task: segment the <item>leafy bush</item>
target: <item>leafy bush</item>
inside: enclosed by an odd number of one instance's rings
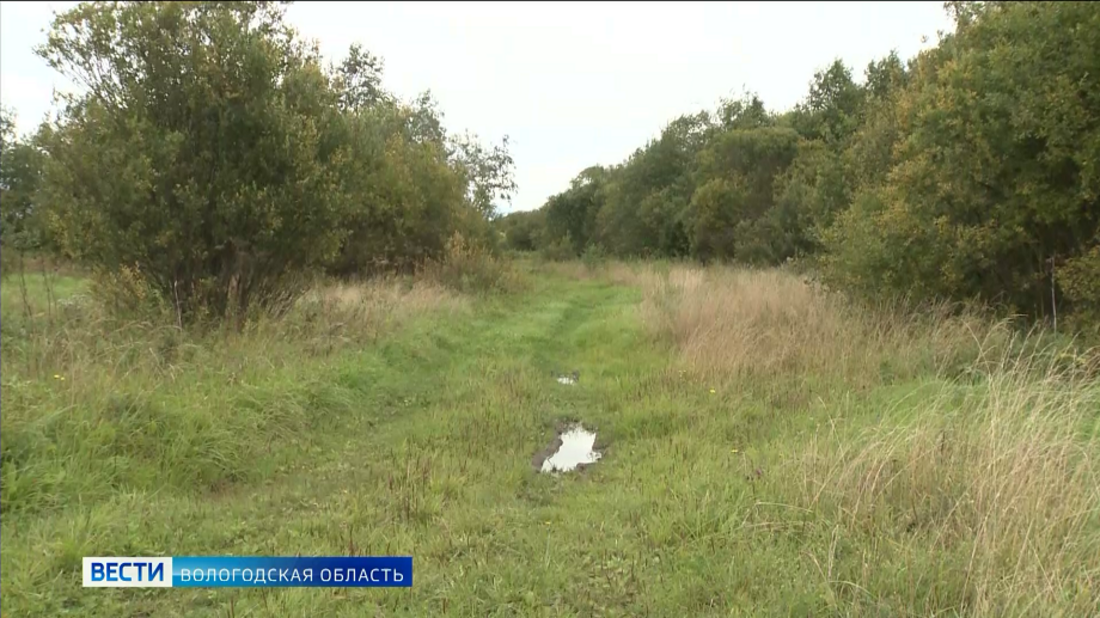
[[[542,259],[550,261],[566,261],[575,259],[577,256],[570,234],[566,233],[565,235],[556,240],[548,242],[541,248],[539,254]]]
[[[47,206],[45,220],[62,253],[95,269],[109,280],[124,267],[139,266],[127,273],[170,305],[178,323],[191,323],[205,318],[242,320],[255,312],[279,311],[304,289],[302,282],[321,269],[342,275],[364,275],[376,270],[410,270],[427,259],[445,259],[446,241],[455,231],[495,249],[487,221],[495,214],[495,199],[507,199],[514,189],[507,143],[486,148],[469,135],[449,136],[429,94],[407,105],[380,88],[382,61],[354,45],[339,67],[324,68],[319,53],[285,23],[283,3],[253,2],[215,3],[85,3],[55,18],[47,43],[36,51],[52,66],[88,90],[69,99],[58,122],[44,127],[37,137],[45,152],[23,147],[29,165],[9,166],[6,128],[4,173],[35,181],[21,183],[18,196],[5,193],[4,205],[25,208],[38,177],[21,169],[44,158],[42,182],[34,198]]]
[[[590,271],[595,270],[605,265],[607,261],[607,256],[601,245],[596,244],[592,245],[588,245],[584,250],[581,256],[581,260],[585,267]]]
[[[283,22],[280,5],[265,3],[184,4],[166,3],[83,4],[55,19],[48,43],[37,52],[65,75],[88,86],[88,93],[66,106],[62,122],[42,135],[48,153],[41,201],[49,205],[49,223],[65,252],[102,270],[116,270],[127,264],[140,264],[137,275],[175,305],[175,311],[187,321],[205,312],[219,317],[243,313],[253,302],[262,305],[279,300],[293,276],[333,257],[345,233],[340,224],[348,208],[336,165],[347,154],[336,139],[336,96],[317,53],[303,45]]]
[[[163,323],[172,313],[170,301],[164,297],[160,291],[150,285],[138,266],[125,265],[114,271],[101,271],[93,273],[88,293],[94,301],[106,310],[108,314],[121,319],[148,320],[154,323]]]
[[[508,214],[498,219],[495,226],[502,240],[503,246],[510,250],[520,252],[534,252],[543,244],[543,229],[545,225],[545,216],[541,209],[533,211],[519,211]]]
[[[1100,341],[1100,241],[1089,250],[1089,251],[1074,259],[1068,261],[1058,274],[1057,279],[1067,298],[1072,304],[1074,315],[1070,323],[1076,329],[1087,331]]]
[[[442,259],[433,259],[426,261],[419,274],[428,280],[461,292],[486,293],[519,291],[524,285],[523,279],[510,262],[493,256],[482,244],[470,242],[459,232],[455,232],[447,243]]]
[[[38,251],[47,246],[47,239],[42,228],[40,209],[35,208],[35,193],[39,187],[44,157],[34,139],[18,138],[15,133],[14,117],[10,111],[0,107],[0,236],[4,249],[0,267],[0,274],[8,274],[17,270],[25,254]]]

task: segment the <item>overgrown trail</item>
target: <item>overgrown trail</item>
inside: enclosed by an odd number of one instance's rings
[[[1013,555],[1012,534],[1046,515],[1020,513],[1015,505],[1049,503],[1039,492],[1089,485],[1089,469],[1076,467],[1047,424],[1021,425],[1019,463],[1040,452],[1045,483],[1008,488],[1011,510],[992,502],[975,511],[970,495],[984,495],[988,475],[966,476],[984,464],[981,434],[950,433],[964,446],[944,455],[941,429],[898,430],[919,413],[936,417],[982,418],[982,386],[950,385],[925,370],[923,353],[886,362],[856,358],[858,371],[834,371],[810,348],[794,361],[817,369],[783,370],[774,350],[741,346],[772,368],[708,384],[642,322],[640,289],[539,271],[525,294],[476,300],[468,310],[429,312],[405,321],[372,344],[321,355],[303,354],[280,367],[253,359],[231,385],[197,368],[157,387],[159,405],[137,406],[148,415],[225,390],[221,419],[248,418],[251,473],[213,488],[167,484],[152,492],[120,486],[101,498],[9,513],[3,518],[4,615],[207,616],[529,616],[924,615],[965,610],[976,593],[959,574],[973,567],[973,578],[1002,579],[995,546],[970,532],[991,513],[997,514],[1005,556]],[[415,580],[412,589],[98,589],[80,589],[80,557],[96,555],[228,555],[413,555]],[[555,477],[535,472],[531,457],[552,442],[556,426],[574,419],[596,430],[600,462],[579,472]],[[744,301],[736,319],[755,320],[778,345],[794,325],[774,317],[769,298],[794,285],[772,275],[739,275],[749,283],[727,293]],[[981,593],[995,599],[1030,599],[1027,567],[1016,567],[1020,589]],[[1096,539],[1097,522],[1077,520],[1082,555]],[[1061,577],[1100,571],[1100,566],[1067,559]],[[1000,397],[1025,407],[1001,413],[1020,419],[1029,400],[1022,389]],[[1088,404],[1084,392],[1068,391],[1060,415]],[[714,283],[695,274],[685,278],[699,295]],[[560,385],[553,374],[580,371],[579,385]],[[1017,448],[1010,425],[998,430],[1006,449]],[[144,383],[119,380],[112,388],[151,391]],[[952,392],[949,404],[928,404],[931,393]],[[742,366],[720,356],[734,347],[711,346],[712,359]],[[907,461],[907,475],[883,476],[898,461]],[[758,281],[770,287],[752,299],[745,290]],[[306,415],[300,424],[278,424],[292,412]],[[1085,592],[1058,603],[1082,608]],[[988,453],[993,466],[1006,460],[999,451]],[[884,428],[876,439],[862,437],[867,429]],[[1046,558],[1042,578],[1057,576]],[[1084,450],[1095,449],[1097,437],[1085,437]],[[1060,401],[1047,386],[1042,401]],[[898,353],[882,342],[877,354]],[[835,323],[804,312],[824,327]],[[93,413],[77,406],[65,414]]]
[[[190,553],[211,552],[210,539],[233,544],[232,553],[275,554],[412,554],[416,565],[413,591],[327,593],[291,591],[274,595],[267,602],[292,614],[307,608],[319,615],[363,615],[373,603],[384,614],[427,615],[445,611],[468,615],[525,614],[548,600],[564,609],[576,602],[577,574],[587,568],[575,563],[596,551],[589,538],[604,517],[595,509],[584,516],[572,501],[597,499],[604,491],[597,474],[558,480],[539,478],[531,468],[531,456],[550,441],[560,419],[582,419],[602,429],[613,416],[601,408],[601,398],[625,366],[654,366],[658,358],[644,350],[633,309],[635,292],[596,284],[577,285],[557,282],[515,303],[486,305],[472,320],[422,321],[376,349],[363,351],[335,367],[333,379],[362,404],[352,413],[317,428],[304,453],[286,452],[280,467],[293,471],[274,480],[264,492],[234,491],[209,506],[198,521],[181,518],[176,525],[197,533]],[[565,387],[552,380],[552,371],[580,370],[580,387]],[[591,608],[606,602],[597,585],[588,585]],[[244,592],[239,604],[264,602]],[[232,538],[225,538],[225,528],[241,530]],[[615,440],[609,426],[600,435]]]
[[[546,278],[532,293],[505,301],[482,301],[471,316],[420,319],[365,350],[326,361],[312,379],[331,383],[313,405],[310,430],[269,445],[260,485],[231,485],[210,495],[131,495],[86,509],[75,507],[46,518],[26,518],[26,537],[5,524],[6,551],[75,526],[43,571],[79,568],[79,556],[107,552],[120,555],[242,555],[413,554],[416,584],[411,591],[175,591],[105,590],[85,595],[71,574],[53,579],[51,593],[23,599],[36,613],[53,614],[67,607],[85,613],[124,615],[223,615],[232,604],[237,615],[271,612],[280,615],[432,615],[445,611],[459,615],[525,615],[542,607],[552,614],[634,607],[648,594],[650,607],[669,594],[652,591],[638,578],[647,559],[639,547],[626,553],[598,539],[605,533],[617,540],[630,525],[606,510],[610,496],[632,491],[595,469],[569,478],[544,478],[532,470],[531,456],[550,442],[559,421],[577,418],[599,429],[599,446],[610,446],[603,467],[619,466],[639,483],[649,484],[630,461],[630,427],[622,414],[620,393],[661,366],[665,358],[646,343],[634,310],[639,297],[635,289]],[[580,385],[570,388],[556,383],[551,372],[580,370]],[[348,402],[347,410],[332,415],[326,404]]]

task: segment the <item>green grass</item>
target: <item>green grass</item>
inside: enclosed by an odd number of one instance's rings
[[[72,276],[45,275],[40,271],[33,273],[27,272],[21,280],[18,274],[6,276],[0,289],[0,309],[6,318],[26,312],[40,313],[48,310],[50,298],[63,301],[86,291],[87,280]]]
[[[676,341],[655,332],[646,319],[646,288],[605,277],[573,278],[540,270],[523,294],[467,299],[459,308],[417,311],[400,321],[385,313],[366,334],[341,324],[341,335],[291,322],[232,338],[177,339],[154,326],[132,331],[61,314],[48,343],[21,330],[19,290],[8,278],[2,287],[4,335],[2,563],[4,615],[209,616],[564,616],[1083,615],[1100,596],[1100,524],[1095,485],[1100,438],[1100,397],[1094,384],[995,374],[966,383],[931,370],[851,379],[822,370],[724,374],[684,362]],[[297,589],[82,589],[81,556],[412,554],[416,584],[409,590]],[[1062,488],[1092,488],[1072,523],[1044,512],[1049,528],[1072,535],[1064,545],[1035,529],[1025,562],[1042,561],[1048,587],[1030,588],[1033,578],[976,528],[1017,534],[1012,513],[955,472],[977,460],[968,457],[1009,394],[1016,412],[1045,409],[1064,418],[1059,425],[1002,418],[1006,435],[1032,430],[1037,448],[1000,463],[1003,474],[1032,454],[1051,464],[1013,471]],[[597,430],[601,461],[579,473],[555,477],[535,473],[530,462],[563,420],[581,420]],[[923,457],[942,435],[957,436],[958,454]],[[550,372],[580,370],[578,387],[559,386]],[[877,475],[890,460],[910,461],[907,475]],[[65,279],[57,296],[78,292],[81,282]],[[866,490],[868,479],[882,479],[889,491]],[[1043,592],[1036,605],[1025,606],[1020,594]],[[990,505],[982,511],[959,506],[968,500]]]

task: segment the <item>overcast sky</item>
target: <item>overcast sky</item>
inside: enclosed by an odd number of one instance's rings
[[[519,189],[507,211],[537,208],[588,165],[618,163],[678,115],[714,107],[721,97],[739,95],[744,89],[758,93],[771,110],[785,110],[803,98],[813,73],[839,56],[861,76],[866,63],[896,49],[905,59],[935,42],[937,32],[951,27],[941,2],[581,3],[560,2],[468,3],[303,2],[289,8],[288,17],[305,36],[319,40],[323,52],[335,61],[354,41],[385,59],[385,87],[407,99],[429,88],[440,104],[448,131],[468,130],[494,143],[509,135]],[[50,109],[52,88],[68,86],[30,50],[43,41],[52,13],[76,5],[71,2],[0,2],[0,102],[16,110],[20,131],[32,129]]]

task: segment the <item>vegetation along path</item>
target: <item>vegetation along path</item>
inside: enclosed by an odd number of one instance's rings
[[[833,616],[1100,617],[1100,17],[1100,2],[946,2],[946,28],[913,53],[847,49],[868,64],[853,67],[833,52],[763,76],[808,85],[799,101],[764,101],[755,85],[655,126],[627,81],[604,103],[646,140],[616,164],[599,152],[627,151],[588,103],[602,95],[582,80],[609,49],[601,42],[552,59],[519,11],[493,34],[540,50],[535,85],[467,89],[486,126],[451,127],[433,94],[390,90],[384,49],[406,85],[421,82],[413,65],[462,76],[480,63],[418,45],[401,51],[362,27],[343,53],[315,2],[85,2],[58,13],[4,6],[4,56],[32,50],[39,62],[6,63],[3,84],[63,77],[47,117],[28,91],[16,111],[0,104],[0,613],[5,616]],[[412,555],[415,582],[405,589],[281,588],[83,589],[82,556]],[[644,89],[666,82],[671,93],[729,92],[728,72],[695,71],[699,89],[679,87],[684,65],[638,57],[639,71],[615,71]],[[596,432],[592,465],[554,475],[535,468],[574,420]],[[540,205],[523,196],[549,193],[515,171],[562,180],[559,163],[579,154],[594,161]],[[532,96],[548,110],[540,89],[591,95],[556,119],[513,97]],[[848,42],[875,28],[830,8],[836,26],[802,28]],[[776,42],[801,27],[784,15],[773,33],[751,27]],[[726,42],[738,34],[718,27],[729,16],[695,20]],[[709,67],[734,47],[699,44]],[[640,50],[667,41],[634,27]]]
[[[1024,609],[1043,580],[1060,586],[1052,609],[1083,609],[1094,597],[1097,538],[1094,465],[1073,456],[1065,439],[1096,453],[1095,388],[1069,382],[1053,401],[1066,432],[1022,412],[1030,382],[999,369],[978,383],[946,379],[935,357],[951,345],[943,323],[936,338],[914,326],[891,341],[887,319],[862,327],[855,314],[842,316],[790,275],[615,266],[593,275],[578,264],[530,273],[525,293],[474,299],[430,287],[345,287],[329,295],[362,308],[391,293],[389,314],[377,309],[378,332],[363,340],[317,343],[347,318],[333,303],[315,318],[291,313],[270,332],[258,327],[236,339],[154,344],[167,369],[139,360],[126,369],[126,351],[106,352],[60,374],[35,376],[33,359],[50,357],[26,341],[5,349],[5,453],[32,452],[23,462],[5,466],[4,569],[5,615],[453,615],[481,616],[921,614],[993,603],[1010,610]],[[123,555],[413,555],[416,570],[413,589],[111,590],[83,594],[79,574],[82,555]],[[928,461],[920,424],[893,440],[918,411],[959,445],[980,446],[991,391],[997,390],[1018,418],[1002,430],[995,460],[1022,446],[1011,437],[1026,429],[1033,446],[1016,454],[1025,468],[1039,455],[1059,461],[1029,471],[1043,483],[1000,489],[1012,503],[1078,512],[1063,531],[1029,533],[1046,572],[1042,581],[1026,566],[1003,564],[1018,529],[1050,514],[1002,512],[975,470],[988,462],[977,449]],[[537,473],[531,457],[552,442],[557,427],[576,419],[597,430],[601,461],[580,471],[556,476]],[[966,492],[988,501],[978,518],[996,518],[999,539],[984,538],[959,517]],[[18,286],[4,285],[5,326],[19,322]],[[78,306],[82,281],[61,281],[62,306]],[[976,425],[942,423],[947,407],[972,413]],[[720,325],[757,328],[752,350],[734,331],[713,332]],[[1047,492],[1080,491],[1062,506],[1042,507]],[[580,372],[578,385],[559,385],[554,373]],[[145,332],[133,347],[148,349],[158,335]],[[704,345],[712,340],[722,354],[708,358]],[[768,304],[768,295],[786,296],[786,306]],[[982,588],[1009,576],[1008,589]]]

